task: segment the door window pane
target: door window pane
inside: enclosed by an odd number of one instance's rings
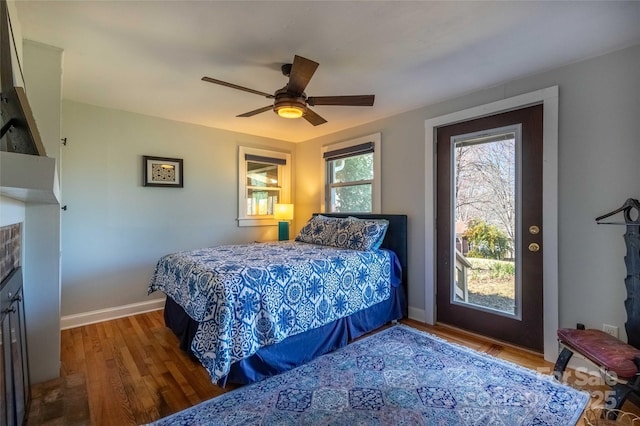
[[[454,183],[453,188],[455,229],[453,238],[455,242],[455,289],[452,293],[452,301],[498,311],[512,315],[516,313],[517,300],[516,269],[516,176],[516,133],[502,133],[486,136],[457,140],[454,146]]]

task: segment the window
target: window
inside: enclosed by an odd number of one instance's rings
[[[328,212],[368,212],[377,213],[381,212],[380,181],[380,166],[381,134],[377,133],[372,135],[344,142],[323,147],[323,174],[325,178],[325,188],[322,206],[322,210]]]
[[[275,203],[290,203],[290,183],[291,155],[288,153],[244,147],[240,147],[238,163],[239,177],[239,205],[238,226],[252,226],[277,225],[273,217]]]

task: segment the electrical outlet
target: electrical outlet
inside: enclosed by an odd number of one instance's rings
[[[617,326],[610,325],[606,324],[603,324],[603,328],[602,328],[605,333],[609,334],[614,337],[617,338],[619,337],[619,331]]]

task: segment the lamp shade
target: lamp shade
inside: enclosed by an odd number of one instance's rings
[[[274,209],[274,217],[276,220],[287,221],[293,219],[293,215],[294,205],[292,204],[275,204]]]

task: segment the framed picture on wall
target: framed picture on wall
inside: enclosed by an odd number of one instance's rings
[[[148,156],[143,156],[143,186],[152,187],[183,187],[183,159]]]

